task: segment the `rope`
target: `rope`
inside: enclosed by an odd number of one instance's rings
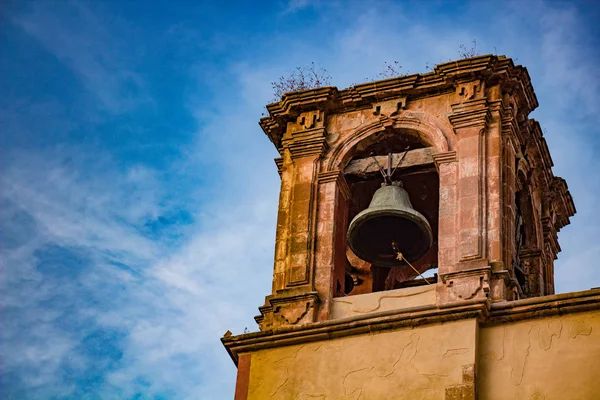
[[[414,267],[412,265],[409,261],[405,259],[402,253],[398,250],[398,246],[396,242],[394,242],[396,241],[392,242],[392,247],[394,251],[395,251],[397,255],[397,259],[400,261],[404,260],[428,285],[431,285],[431,283]]]

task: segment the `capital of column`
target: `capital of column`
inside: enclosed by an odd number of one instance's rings
[[[440,165],[443,164],[450,163],[458,161],[457,160],[457,158],[456,151],[448,151],[450,152],[439,153],[433,154],[432,157],[437,170],[438,170],[439,173]]]
[[[282,139],[282,146],[284,150],[289,150],[292,159],[296,159],[309,156],[322,156],[329,146],[325,138],[326,134],[326,130],[322,127],[320,128],[315,128],[298,131],[288,134]]]
[[[491,119],[491,113],[488,106],[487,99],[483,98],[452,105],[451,106],[453,114],[448,117],[457,135],[459,129],[468,128],[473,128],[477,127],[481,129],[485,128]]]
[[[339,170],[330,171],[322,172],[318,175],[318,184],[325,184],[331,182],[335,182],[338,188],[346,200],[350,199],[351,195],[351,191],[342,172]]]

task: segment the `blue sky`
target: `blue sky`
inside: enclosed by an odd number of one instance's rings
[[[541,106],[531,115],[541,122],[555,164],[554,172],[567,180],[579,212],[559,236],[562,250],[556,263],[556,291],[565,292],[600,286],[599,160],[600,90],[600,9],[591,2],[522,1],[494,2],[345,2],[300,0],[265,2],[72,2],[3,2],[0,11],[0,344],[0,394],[7,399],[232,399],[236,369],[218,340],[225,331],[257,330],[253,319],[270,288],[279,179],[272,159],[278,155],[256,123],[272,98],[271,81],[313,61],[328,69],[333,84],[341,88],[377,77],[387,62],[399,61],[403,73],[425,72],[425,66],[457,58],[460,44],[470,47],[475,38],[478,52],[504,54],[528,68]]]

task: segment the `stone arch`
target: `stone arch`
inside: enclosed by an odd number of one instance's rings
[[[428,118],[423,114],[406,113],[394,118],[383,117],[375,121],[360,126],[337,142],[322,165],[324,172],[333,171],[343,171],[347,164],[361,152],[372,144],[381,141],[380,134],[391,131],[398,132],[398,134],[418,135],[420,141],[423,145],[433,147],[435,153],[445,153],[449,151],[448,131],[444,133],[433,118]],[[427,266],[425,270],[437,267],[438,247],[437,243],[439,198],[439,176],[437,176],[436,191],[435,196],[429,196],[436,199],[435,211],[430,220],[434,234],[435,245],[431,247],[431,251],[415,264],[416,268]],[[413,279],[417,274],[403,274],[401,270],[388,280],[385,273],[380,283],[387,288],[378,290],[389,290],[388,283],[395,285],[394,278],[403,277],[403,281]],[[366,261],[362,261],[346,248],[346,257],[355,268],[359,264],[371,266]],[[372,277],[373,282],[380,280],[375,273]],[[358,268],[358,275],[369,268]],[[346,222],[350,224],[350,219]]]
[[[354,151],[358,145],[368,140],[377,134],[389,128],[398,129],[408,129],[418,132],[428,144],[435,148],[436,153],[443,153],[449,151],[449,144],[447,138],[439,127],[435,124],[421,116],[406,115],[396,118],[385,118],[360,127],[337,146],[332,153],[325,167],[325,171],[339,170],[343,169],[350,160]]]

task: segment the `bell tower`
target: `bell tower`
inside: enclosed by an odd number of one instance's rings
[[[527,70],[506,57],[487,55],[437,65],[434,71],[361,84],[344,90],[328,87],[284,94],[280,102],[267,105],[269,113],[259,124],[281,155],[275,160],[281,179],[272,287],[256,319],[261,331],[235,336],[228,332],[221,340],[239,369],[235,400],[282,399],[418,399],[533,398],[540,382],[525,379],[526,365],[516,356],[499,357],[497,348],[505,346],[498,327],[515,339],[522,333],[516,322],[537,323],[540,318],[595,310],[583,325],[600,327],[600,290],[554,296],[554,262],[560,249],[556,235],[576,211],[565,181],[553,175],[551,158],[538,122],[527,117],[538,105]],[[501,395],[493,391],[513,378],[515,365],[522,369],[519,383]],[[596,335],[592,351],[600,361],[600,341]],[[591,378],[586,387],[600,388]],[[556,323],[571,325],[568,316]],[[508,359],[512,370],[503,364]]]

